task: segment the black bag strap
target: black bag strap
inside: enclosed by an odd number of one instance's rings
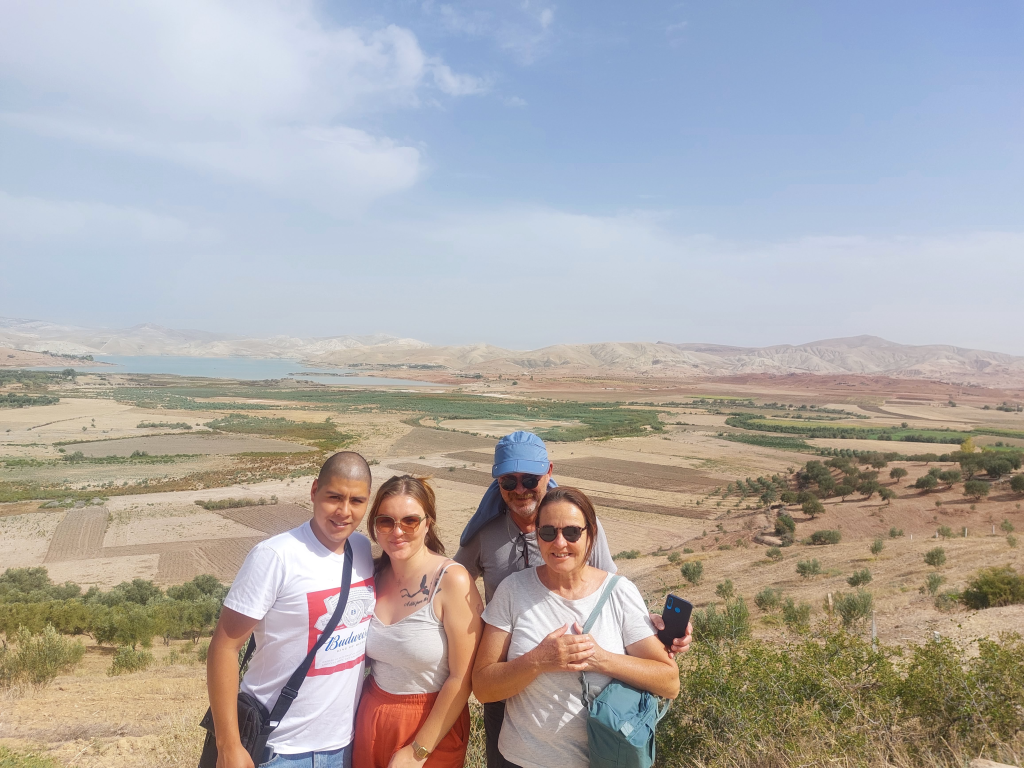
[[[263,733],[269,734],[280,724],[297,695],[302,684],[306,677],[318,651],[335,630],[347,605],[351,583],[353,564],[352,548],[350,542],[346,541],[344,551],[344,563],[341,589],[337,605],[328,623],[315,644],[309,651],[303,661],[291,676],[283,688],[263,729]],[[252,637],[243,664],[251,655],[250,650],[255,648],[255,641]]]

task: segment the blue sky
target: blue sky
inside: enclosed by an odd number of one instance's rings
[[[1024,3],[872,3],[348,2],[185,0],[139,3],[5,0],[0,15],[0,315],[110,328],[145,322],[255,335],[328,336],[382,331],[438,343],[487,342],[516,348],[601,340],[699,341],[759,345],[870,333],[909,343],[949,343],[1024,354],[1019,296],[1024,270]]]

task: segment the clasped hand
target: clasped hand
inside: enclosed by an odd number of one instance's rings
[[[578,622],[573,624],[568,623],[549,634],[532,652],[535,661],[544,672],[561,671],[582,671],[594,668],[594,664],[604,652],[590,634],[580,634],[582,629]],[[576,634],[568,634],[570,627]]]

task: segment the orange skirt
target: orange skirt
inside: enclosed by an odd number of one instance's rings
[[[401,748],[412,743],[416,734],[428,717],[438,693],[399,695],[388,693],[378,686],[371,675],[365,681],[356,718],[352,762],[352,768],[387,768],[393,755]],[[424,768],[460,768],[464,765],[470,730],[470,716],[467,704],[458,719],[424,763]]]

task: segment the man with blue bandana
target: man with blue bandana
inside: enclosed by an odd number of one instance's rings
[[[547,490],[557,485],[552,478],[553,467],[543,441],[531,432],[517,431],[500,439],[495,448],[492,476],[494,480],[487,490],[476,512],[463,531],[455,560],[466,568],[474,579],[483,576],[485,601],[489,603],[498,585],[511,574],[543,563],[537,543],[535,520],[538,508]],[[503,768],[507,763],[498,751],[497,744],[504,716],[504,701],[483,704],[488,768]],[[599,520],[594,545],[588,564],[614,574],[617,568],[612,558],[604,530]],[[672,653],[686,652],[690,642],[690,631],[685,637],[676,639],[671,649]],[[662,629],[661,616],[651,616],[657,627]]]

